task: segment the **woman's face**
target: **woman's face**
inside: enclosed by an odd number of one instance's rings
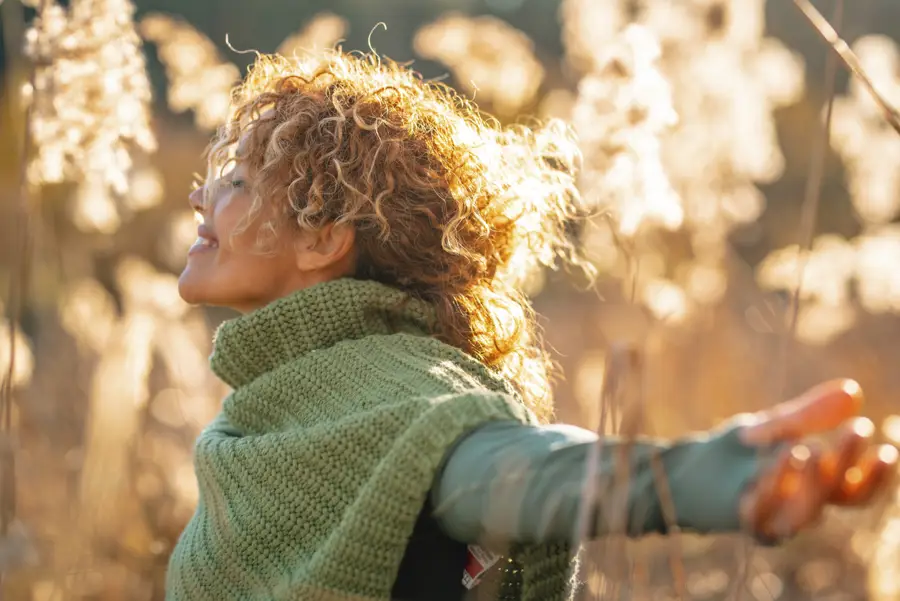
[[[252,204],[251,183],[252,175],[245,163],[237,161],[233,170],[214,183],[209,193],[208,202],[204,202],[205,186],[197,189],[190,196],[191,205],[201,218],[198,228],[198,237],[188,252],[187,264],[179,279],[179,293],[188,303],[223,306],[245,312],[261,307],[278,298],[305,286],[304,272],[298,265],[292,231],[280,232],[275,245],[267,245],[264,253],[260,248],[259,237],[260,223],[269,217],[264,209],[259,218],[248,224],[244,223]]]

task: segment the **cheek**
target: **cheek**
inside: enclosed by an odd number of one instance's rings
[[[277,284],[290,274],[291,270],[296,268],[292,249],[284,243],[284,232],[273,228],[267,221],[273,217],[263,215],[246,224],[247,209],[235,202],[224,208],[221,216],[217,216],[216,229],[220,244],[217,265],[224,276],[235,280],[231,285],[264,288]]]
[[[209,304],[242,307],[273,295],[291,275],[293,267],[293,257],[280,248],[274,253],[264,251],[272,249],[270,232],[260,226],[261,220],[256,220],[247,225],[244,220],[250,204],[238,199],[223,199],[216,205],[212,222],[220,244],[217,249],[190,257],[186,268],[180,279],[180,288],[183,298],[195,304]]]
[[[261,260],[260,255],[285,254],[290,252],[283,243],[290,233],[276,225],[278,217],[265,209],[248,222],[247,216],[253,205],[247,194],[235,195],[220,204],[215,213],[215,228],[220,241],[220,245],[230,255],[250,256],[257,260]]]
[[[238,285],[245,281],[247,285],[259,286],[261,282],[276,276],[275,272],[281,263],[277,258],[272,256],[266,233],[258,224],[245,225],[237,219],[233,227],[229,227],[226,234],[220,233],[219,252],[215,264],[222,275],[236,280],[233,284]]]
[[[221,249],[224,249],[227,253],[240,254],[248,254],[253,251],[258,225],[254,223],[246,223],[246,217],[250,208],[250,203],[231,197],[218,204],[214,213],[214,222]]]

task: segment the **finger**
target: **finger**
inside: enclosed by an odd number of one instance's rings
[[[744,427],[741,432],[741,439],[748,444],[760,445],[800,438],[807,435],[833,429],[857,414],[863,402],[862,392],[857,382],[847,379],[842,379],[824,383],[809,390],[801,396],[754,415],[754,423]]]
[[[838,487],[833,491],[828,500],[832,504],[847,506],[862,505],[869,503],[874,497],[886,487],[895,474],[898,461],[898,452],[895,447],[888,445],[881,445],[869,449],[856,465],[847,470]]]
[[[818,449],[800,446],[793,450],[791,464],[792,485],[783,487],[781,499],[776,511],[772,514],[768,523],[763,525],[763,530],[770,536],[781,538],[793,535],[799,530],[813,524],[821,516],[824,500],[822,484],[820,479],[821,469],[820,463],[821,453]]]
[[[777,510],[780,500],[784,481],[794,470],[791,465],[793,458],[789,448],[780,453],[771,465],[764,469],[754,485],[742,498],[740,509],[743,524],[750,530],[756,533],[762,533],[761,525],[769,522],[772,514]]]
[[[847,471],[857,463],[867,450],[875,430],[874,424],[868,418],[858,418],[851,420],[842,427],[833,449],[824,453],[821,462],[821,479],[826,490],[826,497],[831,497],[842,485]]]

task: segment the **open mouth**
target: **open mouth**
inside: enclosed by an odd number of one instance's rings
[[[199,252],[216,249],[219,245],[217,240],[209,228],[202,224],[198,228],[198,237],[189,250],[188,254],[190,255]]]

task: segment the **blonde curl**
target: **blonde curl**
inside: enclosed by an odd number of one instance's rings
[[[527,405],[544,421],[552,417],[551,362],[540,341],[531,304],[520,289],[526,276],[543,266],[556,267],[560,258],[583,267],[567,228],[584,210],[574,180],[580,153],[569,128],[555,120],[538,127],[502,126],[445,85],[425,81],[407,67],[371,54],[361,55],[335,51],[301,58],[261,54],[233,95],[233,112],[210,146],[210,175],[223,170],[240,139],[243,157],[254,171],[252,215],[268,214],[264,229],[274,234],[285,221],[310,230],[328,223],[350,223],[356,230],[358,261],[355,277],[380,281],[434,304],[438,316],[435,336],[473,356],[513,383]]]

